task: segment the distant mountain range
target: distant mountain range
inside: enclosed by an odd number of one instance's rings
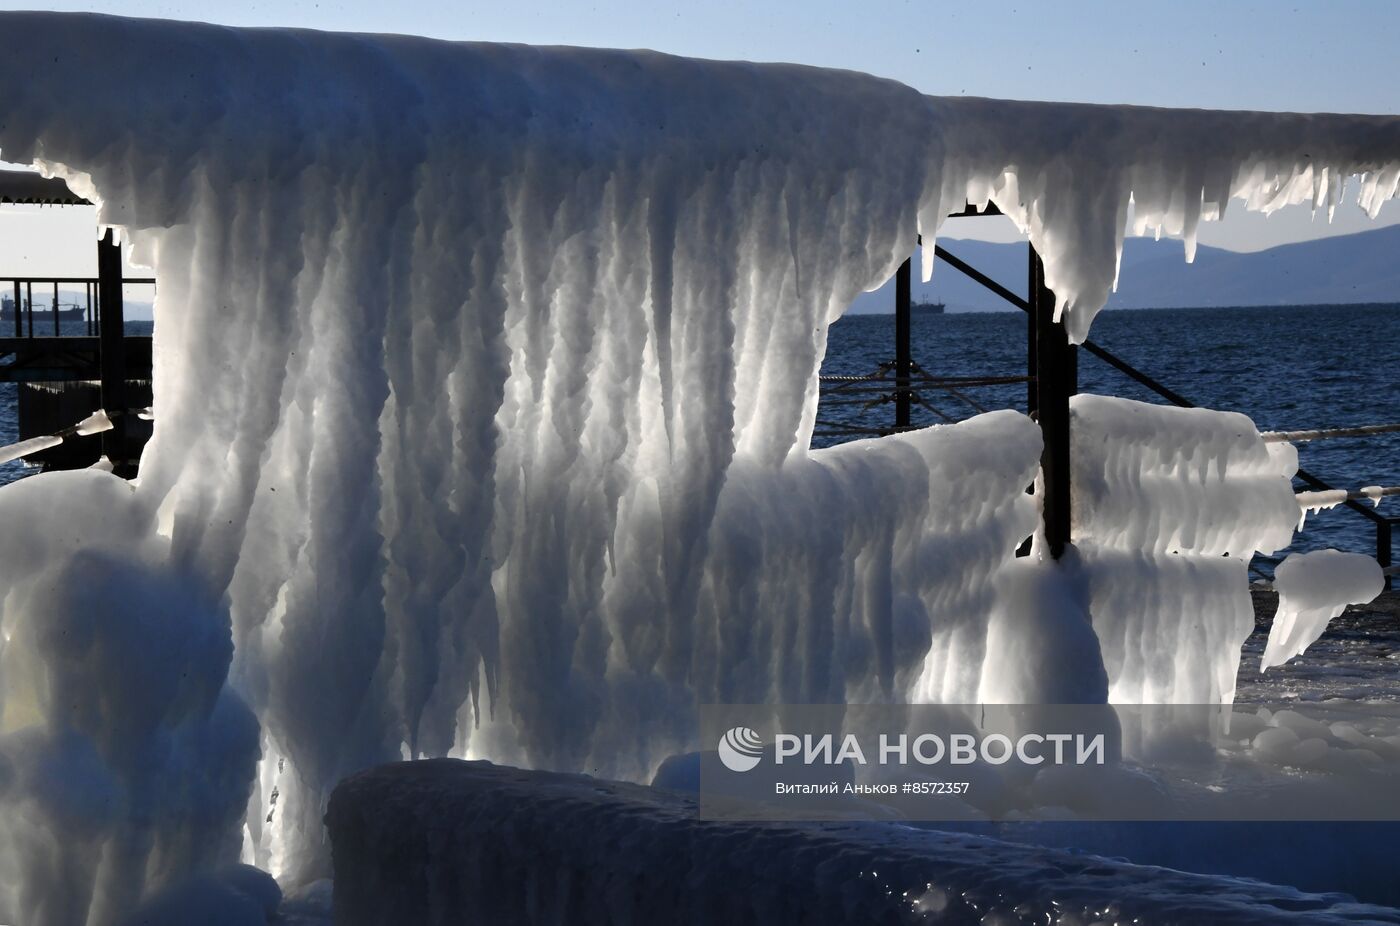
[[[1125,240],[1118,289],[1107,305],[1112,308],[1144,308],[1367,303],[1400,303],[1400,224],[1363,232],[1285,245],[1254,253],[1239,253],[1212,247],[1199,246],[1194,264],[1185,264],[1182,241],[1133,238]],[[1026,283],[1026,245],[949,239],[939,241],[950,252],[1019,294],[1024,294]],[[915,269],[913,300],[945,303],[951,312],[1008,309],[1007,304],[948,265],[936,265],[932,283],[922,284]],[[850,311],[866,313],[893,312],[893,281],[878,290],[858,297]]]

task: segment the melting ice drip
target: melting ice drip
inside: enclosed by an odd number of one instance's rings
[[[1030,233],[1076,340],[1112,287],[1129,201],[1138,225],[1188,235],[1234,196],[1264,210],[1303,200],[1334,206],[1344,177],[1360,173],[1360,204],[1374,213],[1400,182],[1400,119],[1205,113],[928,98],[892,81],[810,68],[692,61],[648,53],[524,48],[6,12],[0,72],[0,145],[7,160],[36,163],[94,200],[159,276],[155,431],[136,486],[96,472],[44,475],[0,491],[4,577],[2,882],[9,914],[26,923],[110,922],[155,888],[239,853],[296,881],[325,872],[322,802],[345,773],[403,755],[467,753],[534,765],[642,777],[666,754],[687,747],[697,701],[1229,698],[1247,555],[1279,545],[1287,464],[1267,455],[1247,419],[1202,412],[1131,416],[1107,400],[1080,400],[1077,427],[1102,429],[1106,442],[1077,452],[1081,473],[1103,478],[1079,526],[1084,548],[1063,569],[1012,556],[1034,527],[1039,430],[1016,412],[826,451],[808,451],[827,327],[861,290],[881,282],[951,207],[992,199]],[[1186,634],[1173,593],[1187,574],[1213,629]],[[1216,506],[1242,485],[1267,508]],[[1171,641],[1170,666],[1130,656]],[[1124,604],[1132,581],[1154,590],[1144,603]]]

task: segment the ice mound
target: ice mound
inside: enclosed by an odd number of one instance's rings
[[[0,493],[0,519],[26,529],[4,533],[0,546],[7,565],[0,659],[0,730],[0,881],[8,892],[3,909],[7,921],[28,924],[112,923],[154,889],[237,859],[258,753],[258,721],[226,683],[233,649],[226,610],[204,585],[172,568],[167,543],[153,533],[131,485],[109,474],[87,469],[26,480]]]
[[[1400,922],[1395,910],[1352,901],[1344,895],[1307,893],[1250,879],[1195,875],[1067,850],[1029,846],[972,835],[878,824],[742,824],[697,820],[695,805],[677,794],[578,775],[529,772],[482,763],[436,760],[392,765],[353,776],[336,789],[326,818],[335,850],[337,922],[353,926],[397,921],[430,924],[463,922],[569,924],[659,923],[974,924],[1054,923],[1063,926],[1097,923],[1328,924]]]
[[[1261,671],[1283,664],[1304,651],[1321,636],[1330,621],[1342,613],[1348,604],[1367,604],[1383,591],[1385,580],[1378,562],[1371,557],[1332,550],[1321,550],[1305,553],[1292,553],[1275,570],[1275,586],[1279,596],[1278,606],[1261,661]]]
[[[1109,290],[1129,196],[1139,218],[1185,232],[1236,195],[1263,209],[1304,198],[1330,204],[1343,176],[1363,171],[1362,205],[1374,210],[1400,180],[1400,118],[1223,114],[932,99],[889,80],[806,67],[694,61],[651,53],[468,44],[33,13],[1,13],[0,156],[42,167],[92,199],[159,279],[154,435],[133,488],[100,473],[40,477],[5,490],[4,662],[4,735],[19,767],[3,799],[36,810],[0,839],[10,911],[31,923],[106,922],[194,869],[233,862],[245,798],[241,857],[297,885],[329,873],[320,817],[332,786],[350,772],[400,756],[467,754],[639,778],[689,743],[697,700],[964,699],[993,691],[1025,698],[1228,697],[1219,663],[1137,667],[1122,640],[1170,637],[1178,612],[1118,608],[1112,556],[1153,582],[1175,549],[1229,601],[1249,550],[1272,538],[1272,509],[1200,507],[1166,520],[1152,508],[1192,493],[1144,487],[1141,511],[1114,514],[1116,492],[1161,446],[1090,460],[1108,478],[1078,572],[1014,562],[1013,549],[1035,529],[1038,431],[1017,413],[818,453],[808,451],[827,327],[859,292],[886,278],[947,210],[990,198],[1030,230],[1077,339]],[[1262,479],[1283,465],[1202,423],[1203,480]],[[1205,652],[1233,641],[1233,616],[1179,645]],[[1042,613],[1065,631],[1040,648],[1020,629]],[[99,826],[70,801],[111,793]],[[42,628],[68,627],[91,636],[79,651]],[[70,685],[76,701],[38,698],[45,682]],[[92,781],[49,800],[41,784]],[[1193,461],[1161,461],[1162,472],[1195,473]]]

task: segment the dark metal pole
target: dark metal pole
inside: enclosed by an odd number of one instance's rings
[[[895,370],[896,378],[896,395],[895,428],[907,428],[910,424],[912,359],[911,348],[911,289],[912,259],[908,259],[900,265],[896,275],[895,333],[896,349]]]
[[[56,281],[53,286],[53,329],[55,338],[61,334],[60,327],[59,298],[59,285]]]
[[[15,337],[19,338],[23,336],[22,310],[22,296],[20,283],[17,279],[14,283],[14,313]]]
[[[1037,415],[1038,407],[1037,361],[1037,317],[1034,307],[1040,261],[1034,246],[1028,242],[1028,257],[1027,310],[1027,414],[1034,419]]]
[[[1060,558],[1071,539],[1070,476],[1070,398],[1077,390],[1077,356],[1063,325],[1054,321],[1055,296],[1045,285],[1043,264],[1032,247],[1030,291],[1035,330],[1036,413],[1043,435],[1042,470],[1044,485],[1044,517],[1047,542],[1051,558]]]
[[[128,464],[126,448],[126,384],[121,247],[114,242],[112,230],[108,230],[98,244],[99,298],[101,309],[99,321],[99,358],[102,406],[112,420],[113,428],[102,434],[102,449],[113,465],[115,474],[125,477],[134,476],[134,468]]]

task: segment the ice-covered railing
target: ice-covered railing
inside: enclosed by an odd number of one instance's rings
[[[929,103],[947,130],[941,134],[942,195],[921,209],[922,226],[935,229],[947,207],[993,202],[1025,232],[1044,261],[1046,283],[1054,292],[1072,342],[1086,338],[1090,323],[1116,285],[1123,239],[1130,223],[1133,234],[1152,232],[1185,237],[1187,261],[1194,258],[1196,232],[1200,221],[1220,218],[1228,204],[1268,213],[1290,204],[1309,203],[1330,215],[1341,203],[1346,181],[1355,175],[1357,203],[1373,217],[1400,185],[1400,117],[1211,111],[930,97]]]
[[[1124,703],[1216,703],[1233,699],[1242,645],[1255,627],[1248,582],[1248,563],[1256,551],[1270,553],[1290,545],[1299,512],[1291,481],[1298,459],[1291,443],[1266,443],[1246,415],[1199,409],[1170,408],[1082,394],[1072,400],[1073,537],[1090,588],[1090,611],[1109,679],[1109,699]]]
[[[99,409],[76,424],[58,431],[52,434],[33,437],[0,447],[0,464],[32,455],[62,444],[66,438],[89,436],[110,430],[113,426],[111,419],[105,411]]]
[[[1138,218],[1186,228],[1228,193],[1264,207],[1335,188],[1334,177],[1366,171],[1364,205],[1393,194],[1400,161],[1400,118],[1190,113],[930,98],[889,80],[803,67],[694,61],[651,53],[481,45],[42,14],[0,13],[0,157],[38,165],[93,201],[159,276],[154,382],[157,423],[134,486],[98,472],[42,476],[0,491],[4,648],[0,652],[6,830],[0,845],[6,912],[26,923],[110,922],[154,889],[239,854],[294,881],[326,872],[321,804],[344,774],[393,757],[449,752],[637,777],[689,741],[697,699],[961,698],[1103,699],[1109,686],[1088,617],[1086,575],[1013,557],[1034,526],[1038,434],[1029,419],[1008,412],[954,427],[813,453],[808,448],[827,327],[861,290],[881,282],[951,206],[990,197],[1027,226],[1078,336],[1112,283],[1129,194]],[[1180,667],[1176,690],[1227,692],[1208,661]],[[1120,554],[1165,570],[1157,546]]]

